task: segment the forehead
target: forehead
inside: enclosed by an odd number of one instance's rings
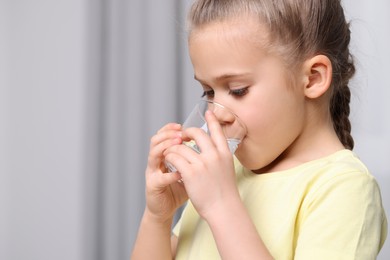
[[[262,45],[264,46],[268,37],[268,32],[264,27],[259,21],[259,20],[252,16],[248,16],[244,17],[240,17],[227,19],[220,21],[216,21],[202,25],[192,29],[189,36],[189,47],[193,42],[212,39],[217,40],[221,40],[226,42],[242,41],[242,40],[250,42],[260,46]]]
[[[206,78],[209,76],[215,77],[218,75],[234,72],[248,71],[258,64],[263,58],[269,54],[266,49],[266,32],[262,27],[255,19],[244,18],[242,19],[232,19],[224,21],[213,22],[197,28],[192,31],[189,40],[189,48],[191,59],[195,72],[195,76],[202,78]]]

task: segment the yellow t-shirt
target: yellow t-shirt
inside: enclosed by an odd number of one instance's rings
[[[360,259],[366,260],[375,259],[385,240],[387,233],[387,221],[382,205],[380,191],[376,181],[363,164],[354,153],[348,150],[343,150],[326,157],[306,163],[289,170],[266,174],[256,175],[235,161],[238,186],[242,200],[246,207],[263,241],[275,259],[317,259],[335,260]],[[190,202],[189,202],[173,232],[179,239],[176,255],[176,260],[212,260],[220,258],[212,233],[207,223],[201,219]],[[237,237],[237,246],[241,246],[239,237]],[[235,234],[225,234],[230,237]]]

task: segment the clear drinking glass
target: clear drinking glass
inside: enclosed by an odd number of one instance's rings
[[[205,118],[205,111],[211,110],[219,121],[222,129],[225,136],[231,153],[234,154],[239,145],[244,137],[247,133],[246,127],[240,119],[231,110],[216,102],[207,100],[200,100],[195,106],[183,124],[182,127],[183,130],[187,128],[194,127],[200,128],[209,134],[209,132]],[[202,153],[200,149],[196,144],[194,140],[186,142],[183,142],[183,144],[191,148],[198,153]],[[173,172],[177,171],[175,167],[169,162],[164,162],[169,171]]]

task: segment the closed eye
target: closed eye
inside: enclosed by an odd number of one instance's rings
[[[246,95],[248,92],[248,88],[250,87],[243,87],[245,88],[237,89],[229,90],[229,94],[232,95],[239,97]]]

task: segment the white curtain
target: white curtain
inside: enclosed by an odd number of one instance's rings
[[[141,0],[34,0],[0,0],[0,259],[15,260],[26,259],[107,260],[128,259],[143,211],[144,203],[144,173],[150,137],[164,124],[172,121],[181,122],[202,93],[194,79],[186,47],[185,16],[190,0],[167,0],[163,1]],[[352,20],[352,48],[358,67],[358,72],[352,83],[353,102],[351,115],[356,146],[355,150],[377,178],[382,189],[384,203],[390,216],[390,115],[390,87],[387,77],[390,67],[389,0],[366,1],[344,0],[347,18]],[[379,259],[390,259],[390,246],[388,241]]]
[[[92,212],[88,212],[92,221],[89,228],[92,242],[90,252],[92,259],[124,259],[129,256],[144,206],[144,173],[150,138],[160,127],[169,122],[181,122],[184,116],[200,96],[201,91],[194,83],[186,47],[186,37],[184,17],[187,2],[178,0],[162,1],[125,1],[118,0],[103,2],[95,6],[91,27],[95,32],[91,45],[96,47],[91,57],[99,58],[90,76],[93,83],[91,89],[96,95],[91,101],[90,116],[96,120],[90,125],[94,140],[90,140],[92,160],[90,175],[94,180],[90,187],[91,195],[91,205],[95,205]]]

